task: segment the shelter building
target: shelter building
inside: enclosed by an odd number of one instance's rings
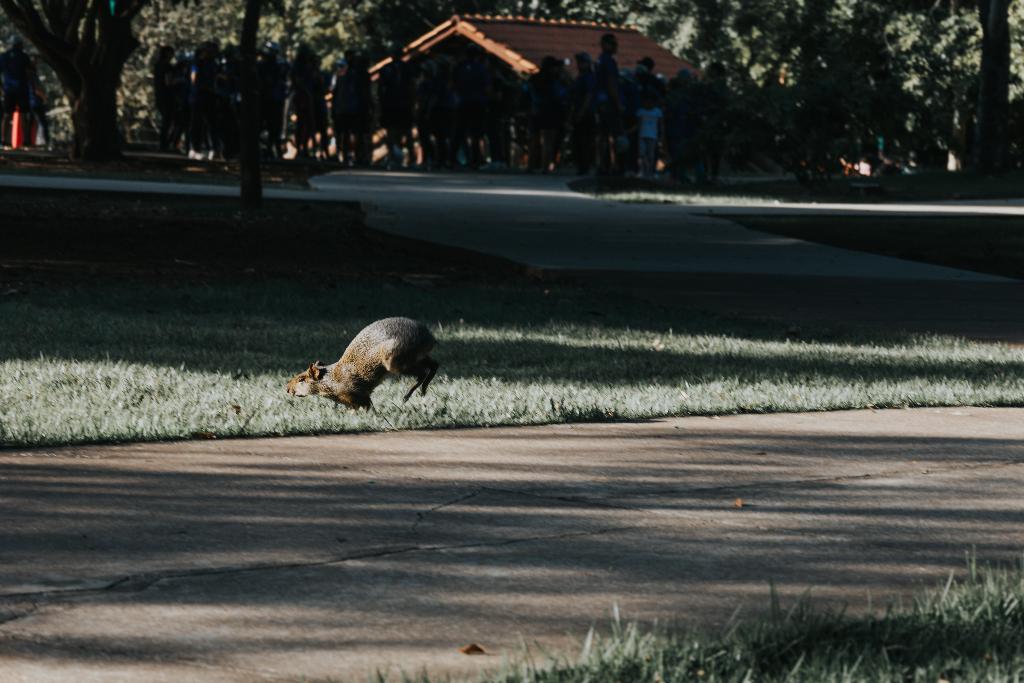
[[[537,73],[544,57],[551,56],[570,63],[576,53],[586,52],[596,59],[600,52],[600,37],[609,32],[617,37],[619,48],[617,60],[621,68],[632,68],[645,56],[655,61],[655,73],[671,78],[683,69],[698,74],[699,70],[643,34],[635,27],[596,22],[533,18],[515,16],[455,15],[409,43],[404,49],[403,61],[415,61],[419,58],[442,54],[457,57],[468,43],[474,43],[522,77]],[[371,67],[371,73],[375,73],[391,61],[390,56]]]

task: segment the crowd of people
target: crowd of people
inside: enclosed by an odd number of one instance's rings
[[[322,57],[303,44],[288,58],[277,43],[266,42],[258,55],[262,145],[267,158],[336,159],[349,166],[381,164],[389,168],[448,169],[523,169],[545,173],[570,165],[579,174],[669,176],[681,180],[715,179],[727,130],[725,111],[728,97],[721,69],[713,66],[700,76],[684,69],[669,80],[657,74],[653,60],[646,56],[630,69],[619,69],[615,35],[603,35],[596,58],[585,52],[576,53],[572,70],[566,60],[546,56],[535,73],[523,79],[473,42],[456,53],[431,55],[409,60],[397,49],[373,76],[367,55],[349,50],[324,71]],[[165,45],[158,49],[152,70],[161,151],[185,153],[192,159],[232,159],[240,149],[241,56],[236,46],[221,47],[211,42],[184,53]],[[45,94],[33,61],[18,38],[0,56],[4,145],[12,146],[12,117],[20,111],[22,127],[34,123],[49,144]]]
[[[336,159],[349,166],[382,164],[389,168],[450,169],[456,168],[489,169],[518,168],[547,173],[570,163],[579,174],[669,175],[679,179],[715,178],[725,131],[722,122],[726,96],[723,74],[713,68],[702,78],[684,69],[670,80],[656,74],[653,60],[645,57],[631,69],[619,69],[615,34],[603,35],[596,60],[583,51],[575,56],[575,69],[557,57],[545,57],[536,73],[523,79],[471,42],[455,54],[431,55],[408,61],[398,49],[372,77],[370,60],[361,52],[347,51],[326,71],[320,67],[326,61],[307,46],[300,46],[289,61],[277,43],[267,42],[258,54],[263,144],[266,157]],[[152,79],[160,121],[159,141],[162,151],[178,150],[196,159],[232,158],[239,150],[240,56],[236,48],[207,43],[190,53],[176,53],[170,46],[159,49]]]
[[[38,131],[45,145],[49,145],[50,137],[47,113],[47,98],[34,62],[24,49],[24,44],[21,38],[15,37],[6,51],[0,53],[0,109],[3,113],[0,129],[0,145],[8,148],[16,145],[14,120],[16,115],[20,116],[18,128],[23,131],[21,144],[34,144],[35,140],[29,140],[32,131]]]

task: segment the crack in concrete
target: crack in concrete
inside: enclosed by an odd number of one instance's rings
[[[361,560],[376,559],[390,556],[420,552],[445,552],[455,550],[504,546],[516,544],[592,536],[632,530],[636,527],[608,527],[595,530],[572,532],[460,544],[412,546],[405,546],[330,558],[318,561],[271,564],[260,564],[245,566],[146,573],[121,577],[101,587],[58,589],[58,590],[0,594],[0,601],[58,599],[65,596],[79,596],[118,592],[142,592],[161,582],[172,580],[183,580],[235,574],[317,568]]]
[[[461,495],[457,497],[432,507],[423,512],[416,512],[416,519],[411,527],[411,532],[414,534],[418,532],[419,525],[432,513],[474,498],[484,491],[486,487],[482,487]]]
[[[2,626],[31,616],[39,610],[40,606],[37,602],[32,602],[28,607],[21,607],[16,605],[12,606],[8,614],[0,614],[0,626]]]

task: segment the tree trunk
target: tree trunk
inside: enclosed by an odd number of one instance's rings
[[[82,75],[81,90],[72,101],[72,116],[74,139],[72,158],[88,161],[101,162],[119,158],[121,149],[121,141],[117,123],[117,93],[119,82],[94,74]]]
[[[976,169],[982,173],[1000,173],[1006,169],[1008,141],[1007,137],[1009,110],[1010,40],[1008,16],[1011,0],[978,0],[979,17],[983,31],[983,37],[976,125],[974,158]]]
[[[240,136],[241,198],[243,207],[252,208],[260,206],[262,202],[262,185],[260,163],[260,97],[256,58],[256,46],[263,0],[246,0],[245,11],[240,39],[240,49],[242,57],[242,67],[241,90],[242,94]]]
[[[70,103],[74,138],[71,157],[92,161],[106,161],[120,157],[122,140],[118,127],[117,96],[125,63],[139,44],[132,31],[132,20],[150,0],[136,0],[131,3],[107,0],[49,0],[39,3],[0,0],[0,8],[18,31],[38,49],[40,55],[55,71]]]

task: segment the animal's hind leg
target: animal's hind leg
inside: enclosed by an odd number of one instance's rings
[[[427,372],[422,370],[418,376],[417,381],[408,391],[403,398],[403,402],[407,402],[416,390],[416,389],[421,387],[426,378]]]
[[[425,395],[428,387],[435,375],[439,367],[439,363],[428,357],[423,359],[422,365],[426,370],[425,376],[420,386],[421,395]]]

